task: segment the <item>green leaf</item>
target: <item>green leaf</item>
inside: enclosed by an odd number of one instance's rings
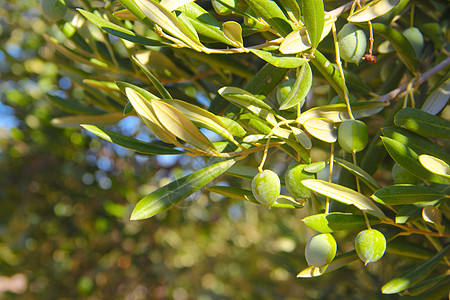
[[[275,1],[267,0],[244,0],[248,5],[255,13],[257,15],[263,19],[276,31],[282,36],[288,35],[293,29],[291,24]]]
[[[306,166],[305,166],[303,170],[309,173],[317,173],[324,169],[325,168],[327,163],[324,161],[319,161],[317,162],[311,163]]]
[[[446,179],[434,174],[430,172],[421,165],[418,159],[419,155],[410,148],[402,143],[393,139],[385,137],[381,137],[383,143],[390,156],[392,157],[397,164],[414,175],[425,180],[433,182],[440,183],[448,184],[448,181]]]
[[[190,3],[196,1],[194,0],[163,0],[160,2],[161,6],[165,7],[167,10],[171,12],[178,9],[178,8],[182,6]]]
[[[270,52],[254,49],[250,49],[250,53],[251,52],[260,58],[276,67],[281,68],[296,68],[305,64],[308,60],[300,57],[287,56],[281,55],[276,55]]]
[[[323,274],[328,273],[335,270],[340,268],[354,261],[358,260],[358,256],[355,250],[351,251],[337,255],[330,264],[323,267],[319,268],[312,266],[307,268],[303,270],[298,274],[297,273],[297,278],[309,278],[322,276]]]
[[[221,96],[228,100],[232,103],[238,106],[246,109],[250,111],[256,115],[266,120],[273,125],[276,125],[277,122],[274,116],[274,113],[271,107],[250,93],[245,90],[239,88],[233,87],[222,87],[218,92]]]
[[[423,208],[429,205],[434,205],[438,203],[440,201],[433,201],[431,202],[419,202],[414,204],[406,205],[401,206],[399,211],[397,213],[395,221],[398,224],[404,224],[407,222],[413,221],[414,220],[420,218]]]
[[[357,10],[346,19],[350,22],[366,22],[374,19],[387,13],[397,5],[401,0],[374,0],[369,3],[361,8]]]
[[[225,127],[231,132],[233,136],[244,137],[247,133],[243,127],[240,124],[233,120],[225,117],[219,116],[215,116],[220,119],[223,124],[225,124]]]
[[[355,229],[360,228],[364,228],[366,224],[364,216],[350,213],[333,212],[326,214],[320,214],[312,215],[302,219],[303,222],[310,228],[316,231],[324,233],[329,233],[337,231]],[[372,226],[380,222],[376,219],[371,218],[370,223]]]
[[[253,197],[252,191],[240,188],[235,187],[221,186],[214,186],[205,188],[209,191],[216,193],[230,198],[248,201],[258,205],[262,205]],[[284,195],[280,195],[277,199],[275,203],[271,205],[271,207],[284,208],[295,208],[293,209],[303,208],[303,204],[296,201],[292,198]]]
[[[373,215],[383,219],[387,218],[381,210],[373,203],[371,199],[355,191],[337,184],[327,182],[322,180],[312,179],[302,180],[302,184],[303,184],[312,190],[338,201],[350,205],[354,205],[361,210],[365,212]]]
[[[172,44],[157,40],[151,39],[136,33],[113,23],[90,12],[86,11],[82,9],[77,10],[91,22],[100,28],[113,35],[124,39],[134,43],[150,46],[168,46],[172,45]]]
[[[351,173],[356,176],[364,182],[368,187],[374,191],[375,191],[382,188],[381,187],[375,179],[369,174],[361,168],[358,166],[352,163],[342,159],[335,157],[334,160],[335,161]]]
[[[400,126],[415,132],[421,135],[428,137],[434,137],[450,139],[450,121],[444,119],[421,110],[407,107],[408,108],[404,108],[397,113],[394,119],[394,123],[398,126]]]
[[[435,174],[449,178],[450,176],[450,166],[444,161],[432,156],[428,155],[420,155],[419,158],[419,162],[429,171]]]
[[[387,243],[386,253],[388,253],[415,259],[424,260],[428,259],[433,256],[435,252],[416,243],[411,242],[402,238],[396,238]]]
[[[301,16],[302,16],[301,12],[301,8],[298,4],[296,0],[280,0],[280,1],[282,5],[286,10],[290,9],[290,10],[294,16],[297,21],[301,20]]]
[[[254,167],[247,166],[241,165],[236,165],[232,167],[227,171],[227,174],[240,178],[252,181],[253,179],[258,173],[258,169]]]
[[[245,90],[253,94],[258,98],[263,99],[267,97],[278,85],[284,78],[288,69],[284,68],[278,68],[271,64],[268,63],[260,69],[250,80],[245,87]]]
[[[133,61],[134,61],[149,79],[150,81],[155,87],[161,96],[165,99],[172,99],[172,97],[162,84],[153,73],[149,70],[147,68],[139,59],[134,56],[132,56]]]
[[[166,9],[158,3],[154,1],[150,0],[134,0],[139,8],[144,14],[147,17],[153,22],[158,25],[165,30],[174,37],[179,40],[183,42],[188,46],[197,51],[201,51],[205,48],[199,41],[197,36],[190,31],[173,15]]]
[[[398,127],[386,127],[382,129],[383,135],[387,137],[395,140],[402,143],[410,148],[419,155],[426,154],[440,158],[447,162],[450,162],[450,154],[441,147],[430,140],[420,135],[406,129]]]
[[[79,128],[80,124],[85,124],[87,123],[95,125],[103,126],[114,125],[125,117],[120,113],[106,113],[108,114],[94,115],[84,115],[70,116],[52,119],[51,124],[56,127],[63,128]]]
[[[104,114],[105,112],[106,111],[93,107],[85,106],[80,104],[76,101],[62,98],[54,95],[48,94],[46,94],[47,99],[62,109],[70,113],[80,114],[91,115],[95,115]]]
[[[394,48],[399,58],[412,73],[415,74],[417,67],[417,58],[414,49],[411,44],[406,38],[405,36],[393,28],[387,25],[380,23],[372,23],[373,32],[388,40]]]
[[[336,142],[337,138],[337,133],[332,120],[324,118],[309,118],[303,122],[303,126],[307,132],[316,138],[327,143],[332,143]]]
[[[445,81],[436,89],[429,95],[424,103],[421,108],[421,110],[436,116],[448,103],[450,96],[450,78]]]
[[[437,265],[441,259],[445,256],[450,248],[450,244],[442,250],[431,258],[421,263],[415,268],[406,272],[399,276],[391,280],[387,283],[381,288],[383,294],[391,294],[398,293],[414,285],[422,280],[428,276],[433,270]]]
[[[235,163],[235,160],[227,160],[212,165],[206,168],[202,169],[168,184],[149,194],[138,202],[133,211],[130,220],[139,220],[151,217],[160,212],[164,211],[180,202],[190,195],[194,193],[219,176],[223,173]]]
[[[224,34],[232,43],[238,47],[243,47],[242,28],[240,24],[234,21],[227,21],[222,24],[223,29],[222,30]]]
[[[150,28],[154,28],[154,23],[143,13],[137,5],[135,1],[136,0],[119,0],[122,5],[135,16],[139,20]]]
[[[342,103],[338,104],[335,104],[315,107],[302,113],[296,121],[302,125],[306,120],[313,118],[322,118],[329,119],[336,123],[342,122],[346,120],[350,119],[348,114],[346,105]],[[353,116],[357,119],[373,115],[379,112],[389,104],[383,102],[375,101],[370,101],[366,102],[356,103],[351,104]]]
[[[295,106],[305,99],[310,90],[312,85],[312,81],[313,77],[311,69],[308,63],[302,65],[298,71],[296,80],[291,90],[287,96],[281,104],[279,109],[282,110],[288,109]]]
[[[435,191],[435,190],[425,186],[405,185],[394,185],[380,189],[373,194],[372,197],[374,200],[382,204],[394,205],[413,204],[419,202],[428,202],[438,200],[443,198],[446,196],[443,194]]]
[[[105,140],[115,144],[135,151],[140,153],[152,155],[162,155],[177,154],[181,154],[185,153],[185,152],[168,147],[150,143],[148,143],[125,136],[106,129],[100,128],[93,125],[83,124],[80,126],[87,130]]]
[[[437,276],[427,280],[408,289],[404,292],[406,296],[401,298],[407,300],[415,299],[420,300],[418,299],[437,300],[441,299],[446,296],[447,296],[448,292],[448,287],[450,284],[450,274],[443,274],[438,276]]]
[[[324,5],[323,0],[302,0],[302,12],[304,20],[305,26],[307,30],[311,45],[312,48],[316,48],[320,42],[324,26]]]

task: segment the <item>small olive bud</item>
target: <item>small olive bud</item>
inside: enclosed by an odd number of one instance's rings
[[[273,205],[279,196],[281,188],[280,180],[277,174],[270,170],[265,170],[259,173],[253,178],[252,183],[252,191],[253,195],[259,203],[264,205],[269,206]]]

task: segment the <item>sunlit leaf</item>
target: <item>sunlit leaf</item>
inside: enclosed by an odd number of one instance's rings
[[[296,68],[305,64],[308,60],[300,57],[287,56],[277,55],[267,51],[260,50],[254,49],[250,49],[250,53],[251,52],[265,61],[277,67],[282,68]]]
[[[303,122],[303,126],[307,132],[316,138],[322,141],[329,143],[334,143],[337,139],[337,134],[336,130],[334,126],[334,122],[329,119],[323,118],[309,118]]]
[[[255,13],[257,15],[263,19],[276,31],[282,36],[288,35],[292,30],[292,26],[280,8],[275,1],[267,0],[244,0],[248,5]]]
[[[424,154],[419,156],[419,162],[429,171],[435,174],[447,177],[450,177],[450,166],[444,161],[435,157],[428,155],[424,155]]]
[[[86,124],[86,123],[100,126],[104,126],[113,125],[125,117],[121,113],[107,113],[109,114],[91,115],[83,115],[71,116],[56,118],[52,119],[51,124],[56,127],[63,128],[79,128],[81,124]]]
[[[348,21],[353,22],[364,22],[372,20],[387,13],[396,5],[401,1],[399,0],[374,0],[369,3],[361,8],[357,10],[347,18]]]
[[[226,37],[239,47],[243,47],[242,28],[240,24],[234,21],[227,21],[229,22],[225,22],[222,24],[223,28],[223,32]]]
[[[324,233],[329,233],[337,231],[355,229],[360,228],[364,228],[366,225],[365,219],[363,215],[357,215],[350,213],[333,212],[331,213],[327,213],[321,214],[311,215],[302,219],[303,222],[310,228],[316,231]],[[372,218],[370,220],[370,224],[374,225],[380,222],[376,219]]]
[[[139,19],[134,15],[127,9],[123,9],[118,11],[117,11],[113,13],[114,16],[120,19],[124,20],[135,21]]]
[[[324,4],[323,0],[302,0],[302,12],[306,29],[307,29],[308,34],[311,45],[312,48],[316,48],[320,42],[324,27]]]
[[[444,119],[421,110],[407,107],[399,111],[396,115],[394,121],[397,126],[400,126],[415,132],[421,135],[428,137],[436,137],[450,139],[450,121]]]
[[[381,187],[375,179],[369,174],[361,168],[358,166],[352,163],[347,161],[340,158],[335,157],[334,159],[337,163],[343,167],[351,173],[356,176],[360,179],[370,188],[374,191],[375,191],[382,188]]]
[[[302,181],[302,185],[303,184],[312,190],[343,203],[350,205],[354,205],[364,212],[369,213],[380,218],[385,219],[386,217],[382,211],[373,203],[371,199],[355,191],[340,185],[316,179],[308,179]]]
[[[166,185],[153,192],[142,199],[138,202],[133,211],[130,220],[139,220],[149,218],[160,212],[164,211],[180,202],[190,195],[199,190],[211,181],[223,173],[235,163],[235,160],[227,160],[212,165],[181,178]]]
[[[448,103],[450,96],[450,78],[445,81],[429,95],[422,106],[421,110],[434,115],[438,114]]]
[[[298,71],[296,79],[292,88],[289,93],[280,105],[280,110],[285,110],[300,104],[300,107],[304,102],[306,97],[310,90],[312,85],[312,81],[313,77],[311,69],[308,63],[304,63]]]
[[[376,201],[383,204],[395,205],[412,204],[419,202],[428,202],[437,200],[441,199],[445,197],[445,195],[425,186],[405,185],[395,185],[387,187],[377,190],[371,197]]]
[[[160,5],[164,7],[169,11],[173,11],[182,6],[190,3],[196,1],[194,0],[162,0],[161,2],[160,0]]]
[[[137,58],[137,57],[133,56],[132,57],[134,61],[149,79],[151,82],[155,87],[161,96],[162,97],[166,99],[172,99],[172,97],[162,84],[152,72]]]

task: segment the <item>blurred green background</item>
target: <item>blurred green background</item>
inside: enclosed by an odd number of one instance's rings
[[[296,279],[296,274],[307,266],[304,257],[304,246],[313,232],[299,221],[307,212],[300,210],[269,209],[240,201],[227,199],[205,192],[196,194],[177,207],[148,220],[130,222],[129,216],[136,202],[146,194],[178,177],[186,170],[196,170],[208,163],[202,159],[181,157],[153,157],[143,156],[102,141],[83,130],[61,130],[50,125],[50,119],[65,115],[43,97],[48,92],[77,94],[77,88],[69,79],[58,74],[58,68],[52,61],[64,59],[57,57],[53,48],[45,44],[42,34],[59,35],[58,27],[42,19],[37,0],[0,1],[0,171],[0,299],[310,299],[389,299],[380,294],[381,281],[391,277],[389,270],[382,270],[375,264],[362,269],[360,261],[318,279]],[[136,134],[140,125],[137,118],[129,117],[112,129],[128,135]],[[353,232],[336,234],[340,254],[351,249]],[[222,184],[233,184],[233,179],[224,177]]]

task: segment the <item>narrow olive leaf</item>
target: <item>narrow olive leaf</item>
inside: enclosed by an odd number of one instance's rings
[[[282,54],[293,54],[300,53],[311,48],[311,44],[308,35],[306,27],[302,26],[289,34],[282,42],[280,45],[279,50]],[[324,25],[324,26],[320,40],[322,40],[328,35],[332,28],[332,26],[335,21],[334,19],[326,19]]]
[[[261,205],[254,197],[251,190],[242,189],[242,188],[223,186],[212,186],[210,187],[206,187],[206,190],[227,197],[240,200],[245,200],[251,202],[255,204]],[[293,209],[303,208],[303,204],[296,201],[292,198],[284,195],[280,195],[274,204],[271,205],[271,207],[284,208],[295,208]]]
[[[400,126],[415,132],[421,135],[428,137],[434,137],[450,139],[450,121],[444,119],[421,110],[407,107],[408,108],[404,108],[397,113],[394,119],[394,123],[398,126]]]
[[[268,136],[263,134],[254,134],[252,135],[247,135],[243,140],[243,142],[248,143],[253,143],[258,142],[262,140],[267,140]]]
[[[248,113],[240,115],[239,116],[237,121],[250,133],[255,133],[270,134],[272,126],[268,123],[262,119],[255,115],[251,113]]]
[[[417,244],[401,238],[397,238],[392,240],[387,243],[386,253],[395,254],[395,255],[407,257],[415,259],[424,260],[428,259],[434,255],[436,255],[434,251]]]
[[[317,162],[311,163],[306,166],[305,166],[303,170],[309,173],[317,173],[324,169],[326,167],[327,163],[324,161],[321,161]]]
[[[300,129],[296,127],[291,127],[292,132],[294,135],[296,139],[300,144],[300,145],[306,149],[310,149],[312,148],[312,144],[311,140],[307,134],[303,131]]]
[[[369,174],[361,168],[358,166],[352,163],[347,161],[340,158],[335,157],[334,160],[335,161],[351,173],[356,176],[364,182],[368,187],[374,191],[375,191],[382,188],[381,187],[375,179]]]
[[[152,21],[170,34],[177,39],[183,42],[189,46],[193,49],[197,51],[201,51],[205,48],[199,41],[197,36],[192,34],[179,20],[166,9],[158,3],[151,0],[135,0],[136,3],[140,10]]]
[[[437,183],[449,184],[448,180],[438,175],[432,173],[423,167],[420,163],[418,159],[419,155],[406,145],[400,142],[387,137],[381,137],[383,143],[387,151],[397,164],[414,175],[424,180],[425,180]]]
[[[293,29],[291,24],[275,1],[267,0],[244,0],[248,5],[255,13],[257,15],[266,21],[270,26],[272,28],[282,36],[287,36]]]
[[[402,143],[410,148],[419,155],[423,154],[427,154],[441,159],[450,164],[450,154],[446,150],[425,137],[403,128],[392,126],[394,127],[388,127],[382,128],[383,135],[387,137],[395,140]]]
[[[337,138],[337,133],[332,120],[324,118],[311,118],[303,121],[303,126],[307,132],[316,138],[327,143],[332,143],[336,142]]]
[[[154,28],[154,23],[143,13],[137,5],[135,1],[136,0],[119,0],[122,5],[127,9],[134,15],[136,16],[138,20],[150,28]]]
[[[167,99],[172,99],[172,97],[168,91],[151,71],[136,57],[132,56],[133,61],[135,62],[144,73],[150,81],[155,87],[157,91],[158,91],[162,98]]]
[[[348,114],[346,105],[342,103],[336,104],[315,107],[302,113],[296,120],[298,123],[303,124],[307,120],[313,118],[323,118],[332,120],[335,123],[337,123],[350,119]],[[379,112],[389,104],[383,102],[377,101],[370,101],[366,102],[356,103],[351,104],[353,116],[357,119],[373,115]]]
[[[88,106],[82,105],[77,101],[66,99],[64,99],[55,95],[47,94],[46,95],[47,99],[65,111],[76,114],[93,115],[105,114],[105,111],[97,108]]]
[[[185,153],[185,152],[169,147],[164,146],[145,142],[128,137],[115,132],[92,125],[82,124],[81,127],[96,135],[105,140],[115,144],[135,151],[140,153],[152,155],[160,155],[181,154]]]
[[[227,21],[222,24],[223,29],[222,30],[224,35],[233,42],[233,44],[237,45],[239,47],[243,47],[242,28],[240,24],[234,21]]]
[[[70,116],[52,119],[51,122],[52,125],[59,128],[79,128],[80,124],[85,124],[87,123],[100,126],[105,126],[114,125],[125,117],[120,113],[107,113],[109,114],[93,115],[84,115]]]
[[[381,210],[373,203],[371,199],[353,190],[337,184],[327,182],[322,180],[314,179],[307,179],[307,180],[300,181],[307,187],[316,192],[324,195],[340,202],[350,205],[354,205],[361,210],[365,212],[373,215],[383,219],[387,218]]]
[[[196,1],[194,0],[163,0],[160,2],[161,6],[165,7],[169,12],[171,12],[178,9],[178,8],[182,6],[190,3]]]
[[[286,8],[290,9],[290,10],[294,16],[294,17],[297,21],[301,20],[302,15],[301,10],[301,6],[299,6],[296,0],[280,0],[281,3],[286,10]]]
[[[352,92],[359,93],[367,95],[372,95],[373,93],[372,89],[368,86],[366,82],[356,73],[348,69],[344,69],[344,74],[347,88]]]
[[[411,44],[404,35],[393,28],[387,25],[380,23],[373,23],[372,26],[374,32],[389,41],[394,48],[399,58],[412,73],[415,74],[417,67],[417,58],[414,49]]]
[[[214,18],[210,13],[197,4],[193,2],[179,7],[178,10],[182,12],[188,19],[199,35],[224,43],[228,45],[232,45],[229,39],[226,38],[221,30],[221,23]]]
[[[428,96],[421,108],[421,110],[431,114],[436,115],[447,105],[450,97],[450,78],[445,81]]]
[[[126,96],[126,89],[128,88],[133,90],[141,95],[146,99],[153,100],[159,100],[160,98],[148,91],[140,87],[126,82],[118,81],[115,83],[121,92]]]
[[[428,155],[420,155],[419,158],[419,162],[429,171],[435,174],[449,178],[450,176],[450,166],[444,161],[435,157]]]
[[[382,204],[394,205],[413,204],[419,202],[428,202],[437,200],[441,199],[445,197],[445,195],[425,186],[405,185],[395,185],[387,187],[378,190],[371,196],[374,200]]]
[[[420,218],[423,208],[429,205],[436,205],[439,201],[438,199],[437,201],[427,202],[420,202],[413,204],[406,205],[402,205],[398,211],[396,216],[395,221],[398,224],[404,224],[407,222],[409,222]]]
[[[265,98],[272,93],[272,92],[284,78],[288,70],[287,68],[278,68],[271,64],[267,63],[252,77],[245,87],[245,90],[253,94],[257,97],[261,99]]]
[[[440,261],[447,253],[450,248],[450,245],[449,245],[431,258],[421,263],[415,268],[406,272],[399,276],[391,280],[387,283],[381,288],[383,294],[391,294],[398,293],[414,285],[419,282],[425,278],[430,274]]]
[[[222,122],[222,119],[211,113],[195,105],[190,104],[186,102],[178,100],[172,100],[168,99],[163,101],[169,104],[177,109],[182,113],[190,120],[195,124],[200,127],[208,129],[212,131],[237,144],[233,137],[232,133],[228,129],[226,124]]]
[[[247,133],[243,127],[240,124],[233,120],[232,119],[220,116],[216,116],[225,126],[232,134],[234,136],[240,137],[244,137]]]
[[[258,172],[257,168],[248,166],[240,165],[236,165],[232,167],[225,173],[242,179],[250,180],[251,181],[258,173]]]
[[[438,300],[444,298],[448,293],[448,288],[450,285],[450,274],[443,274],[438,276],[437,276],[422,282],[414,286],[409,288],[403,292],[407,295],[401,298],[408,300],[415,299],[419,300],[421,299],[434,300]],[[440,287],[443,286],[444,288]]]
[[[374,19],[385,14],[391,10],[396,5],[401,1],[399,0],[374,0],[369,3],[361,8],[357,10],[346,19],[350,22],[366,22]]]
[[[279,109],[282,110],[288,109],[295,106],[300,103],[304,103],[306,97],[310,90],[312,85],[312,81],[313,77],[311,69],[308,63],[304,63],[301,67],[297,74],[297,77],[291,90],[284,100],[281,104]]]
[[[142,199],[138,202],[133,211],[130,220],[139,220],[149,218],[160,212],[164,211],[180,202],[190,195],[194,193],[219,176],[232,166],[235,162],[235,160],[227,160],[212,165],[181,178],[164,186],[153,192]]]
[[[366,225],[365,219],[363,215],[356,215],[351,213],[334,212],[328,213],[312,215],[302,219],[303,222],[310,228],[316,231],[324,233],[329,233],[343,230],[347,230],[360,228],[364,228]],[[370,218],[370,224],[373,225],[379,223],[378,219]]]
[[[197,40],[200,42],[199,36],[195,28],[191,23],[191,18],[187,17],[183,12],[177,11],[173,13],[176,17],[176,18],[184,27],[189,33],[190,35],[195,37],[195,40]]]
[[[338,68],[327,59],[320,51],[316,50],[312,59],[311,57],[311,62],[316,69],[320,72],[341,98],[343,99],[345,98],[344,87]]]
[[[89,20],[89,21],[105,31],[113,35],[124,39],[134,43],[150,46],[169,46],[173,44],[167,43],[162,41],[151,39],[144,36],[138,34],[132,31],[115,24],[97,15],[85,10],[81,9],[77,9],[81,14]]]
[[[150,102],[151,101],[149,98],[145,98],[142,94],[133,89],[129,87],[125,87],[125,93],[130,102],[133,106],[136,112],[141,119],[147,126],[150,130],[154,134],[161,140],[167,143],[177,145],[177,140],[175,135],[169,131],[162,125],[157,117],[155,112]]]
[[[350,263],[359,259],[357,254],[355,250],[351,251],[337,255],[330,264],[320,268],[314,267],[309,267],[301,271],[296,277],[299,278],[309,278],[322,276],[323,274],[331,272],[340,268]]]
[[[131,113],[134,109],[131,103],[129,101],[125,106],[123,110],[123,115],[125,116]]]
[[[285,139],[286,144],[295,151],[297,155],[294,155],[286,150],[286,145],[281,145],[281,149],[291,155],[294,159],[298,160],[302,159],[308,164],[312,162],[311,159],[311,155],[309,150],[296,141],[293,141],[295,140],[291,138],[289,139]]]
[[[308,34],[311,45],[312,48],[316,48],[321,40],[322,33],[324,28],[324,5],[323,0],[302,0],[302,12],[306,29],[307,29]]]
[[[114,16],[118,18],[123,20],[136,21],[139,19],[134,15],[127,9],[121,9],[121,10],[114,12],[113,15]]]
[[[208,153],[218,154],[215,148],[212,144],[204,135],[184,114],[174,107],[160,100],[152,100],[151,104],[159,121],[167,131],[169,131],[180,139],[197,148]]]
[[[296,68],[301,66],[306,64],[305,63],[309,60],[299,57],[287,56],[281,55],[277,55],[270,52],[256,49],[249,49],[250,51],[251,52],[263,60],[275,66],[275,67],[284,68]]]
[[[114,81],[103,81],[91,79],[84,79],[82,82],[91,87],[98,88],[107,92],[120,91],[120,89],[119,89]]]
[[[245,90],[239,88],[233,87],[224,87],[218,90],[218,92],[221,96],[228,100],[232,103],[238,106],[246,109],[250,111],[260,117],[266,120],[273,125],[276,125],[277,122],[274,116],[274,113],[271,107],[264,102]]]

